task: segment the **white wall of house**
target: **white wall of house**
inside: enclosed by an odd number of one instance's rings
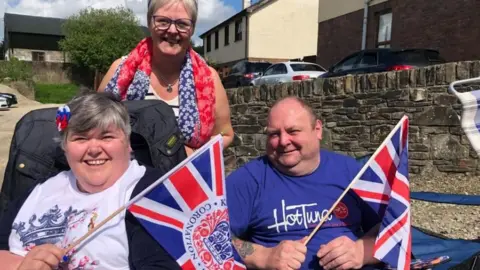
[[[317,51],[318,27],[318,9],[319,2],[314,0],[276,0],[254,12],[250,16],[249,21],[248,56],[256,58],[291,59],[311,55],[315,55]]]
[[[39,59],[33,59],[34,56],[37,52],[37,57],[42,57],[44,62],[58,62],[60,63],[69,60],[64,58],[64,53],[60,51],[51,51],[41,50],[19,49],[9,49],[8,52],[9,58],[15,57],[16,58],[22,61],[27,61],[40,60],[41,62],[41,58]],[[43,57],[39,56],[43,54]]]
[[[219,28],[218,31],[218,48],[215,47],[215,32],[210,33],[210,52],[207,52],[207,37],[204,37],[203,41],[204,49],[206,57],[212,60],[218,64],[225,63],[242,59],[246,57],[245,49],[246,35],[246,18],[244,17],[238,20],[241,20],[241,40],[235,41],[235,21],[233,21],[229,24],[228,37],[228,45],[225,44],[225,27]]]
[[[365,0],[319,0],[318,15],[318,22],[322,22],[340,16],[356,11],[363,9],[364,7]],[[372,6],[389,0],[372,0],[369,5]],[[358,22],[361,28],[362,21]]]

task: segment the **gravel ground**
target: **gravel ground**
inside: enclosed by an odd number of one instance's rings
[[[433,203],[422,201],[412,200],[412,224],[419,227],[438,233],[450,238],[475,239],[480,241],[480,206],[462,206],[449,204]],[[417,176],[411,175],[410,179],[412,191],[426,191],[472,195],[480,195],[480,176],[475,176],[436,174],[433,176],[427,173]]]

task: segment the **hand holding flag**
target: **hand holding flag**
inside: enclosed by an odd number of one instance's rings
[[[408,117],[404,116],[390,133],[337,200],[307,239],[305,244],[311,239],[345,195],[351,189],[372,207],[382,220],[378,234],[374,245],[373,256],[393,268],[405,270],[410,269],[411,255],[411,235],[410,224],[411,220],[410,209],[410,194],[408,176],[408,134],[409,122]]]

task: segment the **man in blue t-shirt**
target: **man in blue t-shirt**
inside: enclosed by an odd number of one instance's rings
[[[307,245],[303,243],[360,170],[360,165],[352,158],[332,152],[320,149],[320,141],[322,137],[322,124],[315,116],[311,108],[300,99],[293,97],[288,97],[279,101],[272,107],[268,117],[267,130],[267,155],[250,161],[229,175],[226,181],[227,199],[234,245],[242,257],[248,268],[263,269],[359,269],[379,262],[372,257],[374,243],[380,220],[373,210],[352,191],[348,192]]]

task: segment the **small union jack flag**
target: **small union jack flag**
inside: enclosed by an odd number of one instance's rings
[[[408,175],[408,140],[409,120],[407,116],[404,116],[364,166],[357,176],[352,186],[353,190],[376,211],[382,221],[376,240],[374,250],[374,257],[387,264],[392,268],[399,269],[410,269],[411,255],[411,236],[410,195]]]
[[[128,209],[165,249],[176,259],[178,264],[184,269],[246,269],[231,242],[230,226],[225,194],[225,180],[223,166],[222,137],[219,135],[206,144],[174,169],[154,183],[155,187],[151,189],[147,188],[148,193],[132,204]]]

